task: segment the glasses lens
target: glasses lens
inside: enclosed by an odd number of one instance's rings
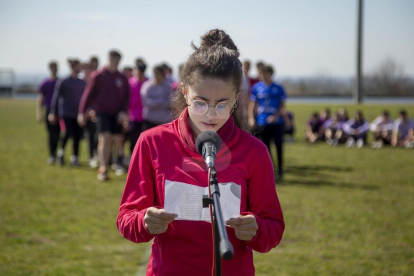
[[[193,113],[198,114],[204,114],[207,110],[208,106],[205,102],[197,100],[195,100],[191,106],[192,110]]]
[[[230,114],[231,110],[230,104],[225,102],[221,103],[219,103],[216,107],[216,111],[218,115],[226,115]]]

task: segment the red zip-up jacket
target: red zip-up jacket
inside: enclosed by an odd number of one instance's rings
[[[189,123],[187,107],[178,118],[170,123],[159,126],[142,133],[134,150],[117,221],[117,226],[120,232],[125,238],[137,243],[147,242],[154,239],[146,275],[167,276],[190,275],[211,276],[213,260],[213,241],[211,223],[203,221],[174,220],[165,233],[157,235],[150,234],[145,227],[144,218],[147,208],[152,207],[164,208],[164,186],[166,180],[175,181],[207,188],[207,170],[203,159],[196,151],[193,133]],[[281,208],[276,192],[273,165],[266,146],[254,137],[236,126],[232,115],[217,133],[224,142],[215,159],[218,182],[223,183],[233,182],[241,186],[240,215],[255,215],[258,226],[256,236],[250,241],[239,240],[236,236],[233,228],[226,227],[229,238],[234,248],[234,258],[229,261],[222,261],[222,276],[249,276],[255,274],[252,250],[264,253],[277,246],[281,240],[285,227]]]

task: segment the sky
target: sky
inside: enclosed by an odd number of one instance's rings
[[[118,49],[123,55],[121,66],[132,66],[136,57],[143,57],[151,67],[165,61],[177,69],[178,64],[186,61],[192,51],[189,43],[199,44],[201,36],[211,28],[221,28],[231,36],[241,53],[241,60],[249,59],[254,63],[260,60],[270,64],[276,68],[278,76],[291,77],[303,77],[325,75],[336,77],[352,77],[356,70],[357,0],[327,0],[213,1],[130,1],[124,0],[114,1],[98,0],[69,1],[47,0],[0,0],[0,69],[11,68],[17,73],[47,73],[47,63],[51,60],[58,60],[61,75],[69,72],[67,57],[78,58],[85,61],[92,55],[98,55],[102,64],[106,64],[109,49]],[[393,59],[403,67],[405,74],[414,77],[414,0],[366,0],[364,6],[364,48],[363,69],[366,74],[372,72],[386,59]]]

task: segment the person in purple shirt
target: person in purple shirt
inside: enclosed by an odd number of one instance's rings
[[[137,141],[143,129],[143,121],[144,123],[143,114],[143,106],[141,96],[141,90],[142,86],[148,79],[145,75],[147,65],[145,63],[142,59],[136,59],[136,75],[129,79],[130,91],[129,111],[129,115],[130,125],[129,124],[130,132],[130,154],[132,155],[134,149]]]
[[[321,140],[322,133],[321,132],[322,125],[322,121],[318,112],[314,112],[311,117],[306,124],[305,139],[311,143],[315,143],[316,141]]]
[[[344,143],[346,142],[346,138],[342,130],[342,124],[349,120],[348,114],[345,108],[340,108],[337,112],[333,117],[325,121],[322,127],[325,129],[325,138],[328,145],[333,145],[335,146],[339,143]]]
[[[71,137],[73,140],[73,154],[70,159],[72,166],[79,166],[79,146],[82,135],[82,129],[77,122],[78,108],[85,86],[85,81],[79,78],[78,75],[82,70],[82,66],[79,60],[73,59],[68,60],[71,70],[71,75],[58,83],[55,88],[52,101],[51,110],[48,119],[51,124],[58,124],[58,117],[63,118],[65,124],[66,132],[62,139],[61,146],[58,152],[57,158],[60,165],[64,165],[64,150],[67,142]]]
[[[108,170],[112,146],[112,141],[115,140],[118,150],[118,163],[115,173],[118,175],[123,174],[125,170],[122,165],[123,161],[123,156],[119,155],[124,151],[121,147],[123,143],[123,134],[122,136],[123,127],[128,125],[128,118],[127,114],[128,110],[130,89],[127,78],[118,71],[118,66],[121,59],[121,53],[112,50],[109,54],[109,63],[107,67],[99,71],[93,72],[86,85],[85,91],[82,97],[79,107],[78,121],[80,125],[85,125],[86,113],[89,107],[96,111],[98,138],[98,153],[100,166],[98,170],[97,178],[101,181],[105,181],[109,179]]]
[[[53,94],[57,80],[58,80],[57,74],[58,70],[58,66],[56,62],[53,61],[49,63],[49,69],[51,73],[51,76],[43,81],[40,86],[39,91],[39,95],[37,101],[36,117],[38,122],[45,121],[47,129],[48,135],[48,142],[49,154],[48,163],[53,165],[56,161],[56,152],[58,144],[60,132],[60,128],[59,124],[53,125],[48,121],[48,117],[50,110]],[[43,118],[42,111],[42,107],[46,108],[45,109]]]
[[[163,67],[161,66],[157,66],[153,68],[154,76],[154,80],[149,80],[145,82],[142,86],[141,90],[141,94],[143,106],[143,115],[145,122],[145,130],[149,129],[162,124],[168,123],[172,121],[171,110],[171,102],[170,98],[173,91],[171,86],[166,80]]]
[[[399,114],[399,118],[395,120],[393,130],[391,144],[393,146],[400,146],[408,148],[413,148],[414,146],[414,121],[408,118],[408,114],[407,114],[406,110],[401,110]]]
[[[345,136],[347,139],[345,146],[349,148],[349,147],[353,147],[356,144],[358,148],[360,148],[366,144],[367,132],[368,134],[369,128],[369,122],[367,122],[364,118],[363,112],[361,111],[357,111],[354,118],[347,121],[342,125],[342,131],[344,132]]]

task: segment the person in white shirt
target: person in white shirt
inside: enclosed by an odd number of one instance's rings
[[[370,131],[373,133],[374,137],[374,141],[372,143],[372,148],[380,148],[384,145],[389,145],[391,142],[391,138],[393,127],[393,121],[389,114],[388,110],[384,110],[381,115],[376,118],[370,125]]]

